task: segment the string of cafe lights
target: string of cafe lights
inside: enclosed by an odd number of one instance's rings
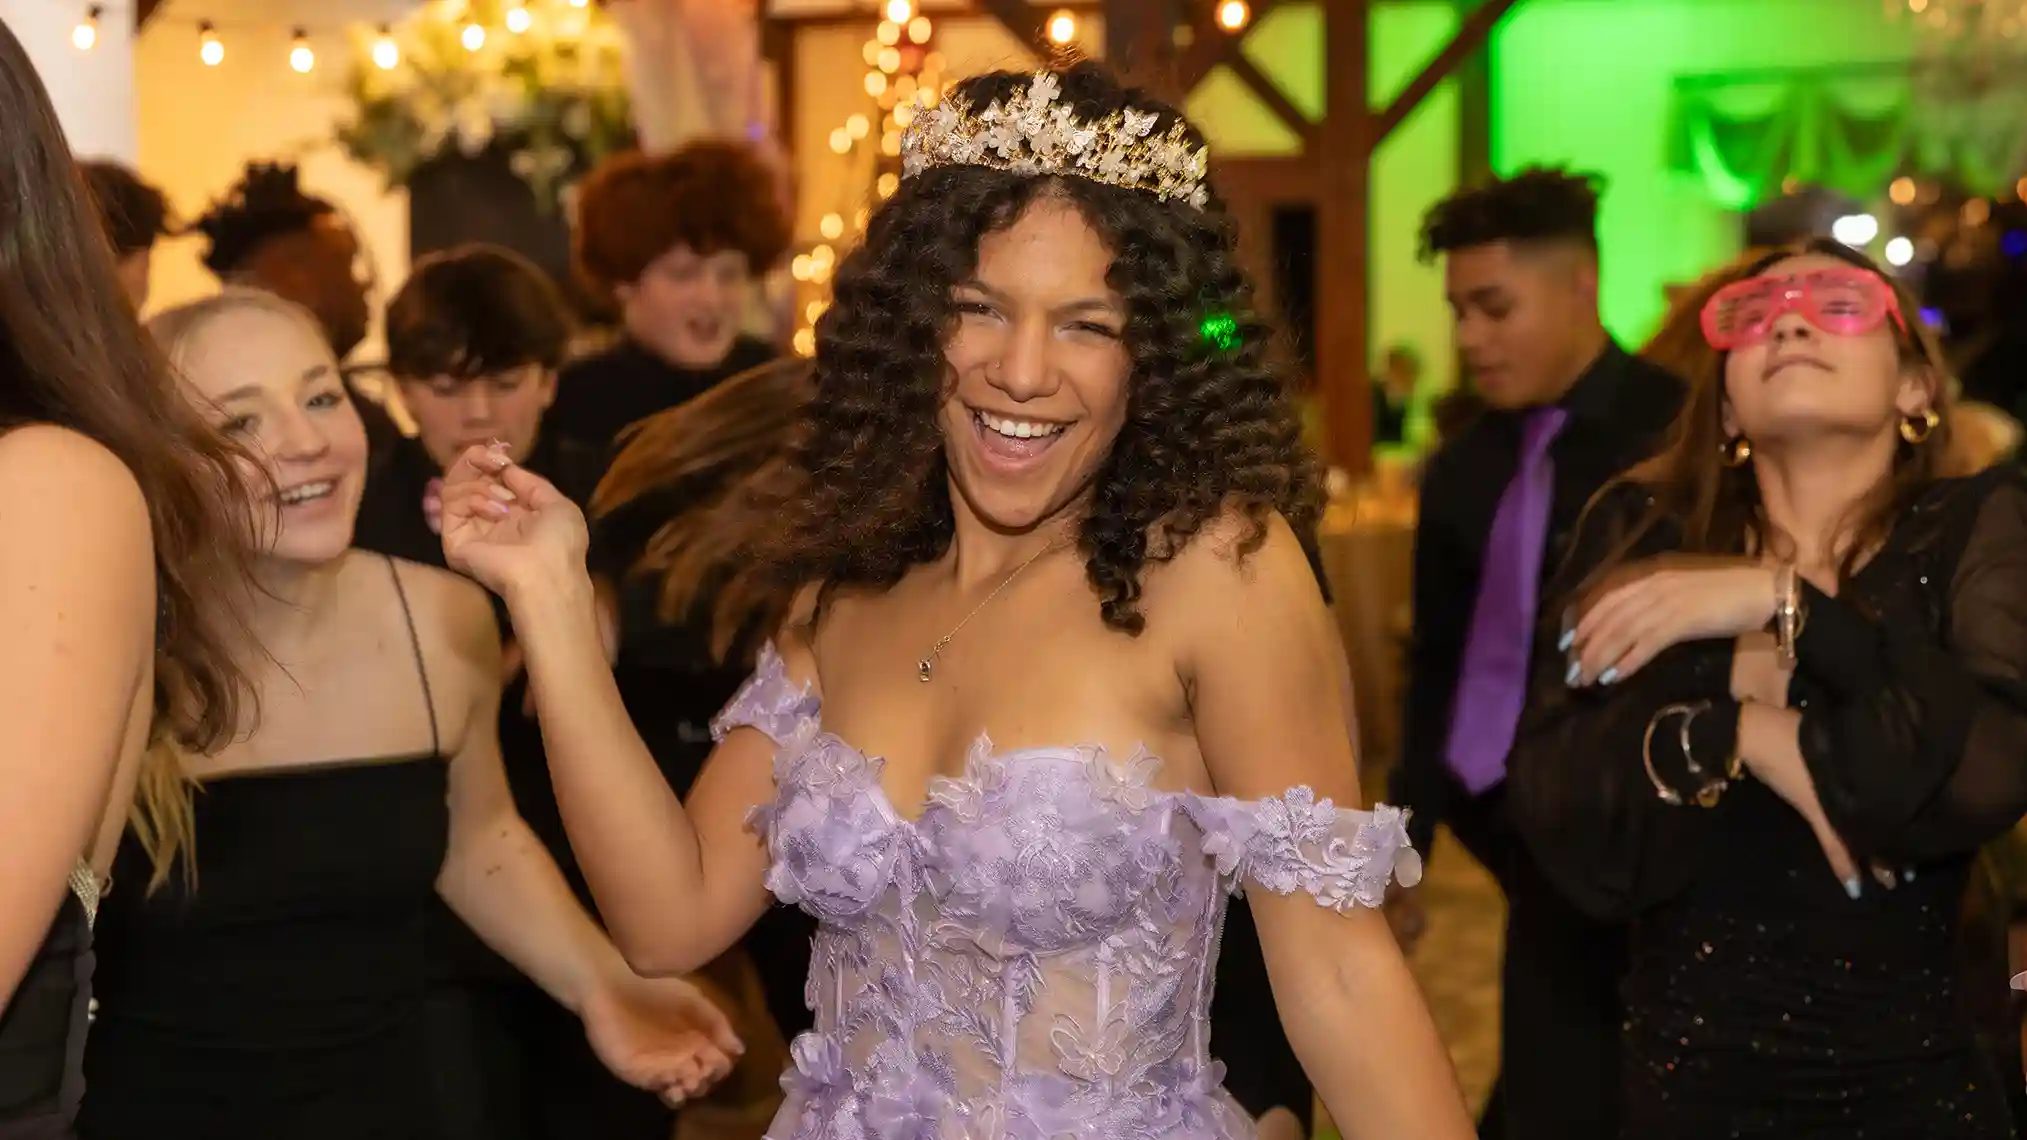
[[[164,15],[153,17],[149,23],[187,26],[194,31],[199,60],[208,67],[221,66],[227,55],[221,32],[263,30],[274,25],[224,23],[206,19],[177,18]],[[100,39],[100,24],[110,15],[132,16],[131,8],[92,3],[72,30],[71,42],[76,51],[93,51]],[[293,70],[306,74],[314,70],[318,59],[311,43],[312,27],[292,24],[288,61]],[[400,50],[389,25],[381,24],[370,52],[374,65],[386,71],[400,66]],[[531,29],[534,17],[524,4],[509,4],[500,18],[506,32],[516,36]],[[471,19],[460,31],[460,42],[467,51],[476,52],[482,49],[490,32],[485,24]],[[592,0],[566,0],[575,9],[588,9]]]

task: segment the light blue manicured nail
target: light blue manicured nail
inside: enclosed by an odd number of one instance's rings
[[[1566,673],[1566,686],[1575,687],[1581,682],[1581,667],[1580,663],[1572,661],[1568,666]]]
[[[1609,667],[1598,676],[1598,683],[1602,685],[1610,685],[1616,680],[1618,673],[1615,667]]]
[[[1860,880],[1856,877],[1844,879],[1843,884],[1849,899],[1856,900],[1861,897],[1862,886]]]
[[[1557,646],[1558,650],[1562,651],[1566,651],[1573,645],[1574,637],[1574,630],[1565,629],[1560,635]]]

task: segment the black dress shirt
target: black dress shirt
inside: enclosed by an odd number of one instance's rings
[[[544,418],[545,431],[565,436],[608,455],[621,431],[643,419],[688,401],[722,380],[775,359],[778,353],[764,341],[740,336],[716,367],[696,369],[675,366],[630,339],[623,339],[607,349],[569,362],[560,373],[556,399]]]
[[[1625,967],[1625,928],[1584,914],[1556,889],[1530,857],[1507,816],[1505,783],[1473,796],[1450,771],[1446,756],[1459,671],[1473,613],[1487,541],[1499,501],[1518,468],[1525,411],[1486,410],[1433,456],[1424,478],[1414,564],[1415,619],[1402,752],[1389,798],[1413,811],[1409,835],[1426,856],[1439,823],[1445,823],[1498,880],[1508,902],[1505,956],[1502,962],[1502,1074],[1482,1134],[1514,1140],[1618,1140],[1621,1117],[1620,1040],[1622,1009],[1617,988]],[[1654,452],[1681,404],[1683,387],[1672,375],[1609,344],[1560,402],[1569,419],[1551,447],[1555,488],[1540,574],[1544,590],[1568,550],[1575,524],[1593,497],[1611,478]]]

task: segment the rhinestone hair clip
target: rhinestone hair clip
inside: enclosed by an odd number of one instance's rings
[[[1208,199],[1207,177],[1208,147],[1192,144],[1180,119],[1163,136],[1152,135],[1159,115],[1128,108],[1093,123],[1077,119],[1068,106],[1055,105],[1061,88],[1056,76],[1044,70],[1035,74],[1028,89],[975,113],[960,99],[946,99],[935,106],[918,108],[902,137],[903,178],[914,177],[933,167],[959,165],[983,166],[1024,175],[1075,176],[1119,187],[1151,193],[1163,200],[1179,199],[1201,211]]]

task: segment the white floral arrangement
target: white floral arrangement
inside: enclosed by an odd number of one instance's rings
[[[543,209],[557,209],[566,190],[602,158],[635,145],[620,31],[597,6],[572,0],[434,0],[401,22],[388,28],[354,33],[353,57],[345,85],[356,114],[337,131],[337,141],[355,160],[382,171],[390,186],[405,186],[424,163],[451,154],[475,158],[492,151],[503,155],[513,173],[529,185]]]

